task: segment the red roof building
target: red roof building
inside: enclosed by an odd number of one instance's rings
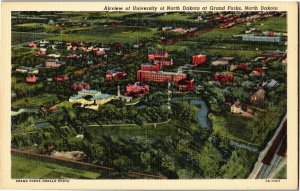
[[[64,64],[65,64],[65,62],[57,60],[58,59],[53,60],[55,59],[49,59],[45,61],[45,67],[50,68],[57,68]]]
[[[33,42],[31,42],[27,43],[28,46],[34,49],[38,48],[37,47],[37,43]]]
[[[115,68],[117,69],[108,70],[106,73],[106,80],[114,80],[123,79],[125,78],[127,74],[121,69],[119,68]]]
[[[145,84],[141,82],[136,82],[133,84],[128,84],[126,87],[126,89],[124,95],[129,96],[136,96],[141,97],[149,94],[150,90],[150,86]]]
[[[57,75],[55,78],[56,81],[65,81],[69,79],[66,75]]]
[[[168,58],[169,54],[168,56],[168,52],[164,52],[156,51],[152,53],[148,53],[148,60],[163,59]]]
[[[195,81],[192,79],[193,80],[183,79],[177,82],[178,91],[183,92],[191,91],[195,91],[196,87]]]
[[[146,63],[141,65],[141,70],[146,71],[154,71],[158,72],[160,70],[161,66],[159,63],[155,62],[153,63],[155,64],[150,63]]]
[[[263,75],[263,69],[260,67],[256,67],[252,69],[254,70],[251,72],[255,75],[259,76]]]
[[[138,81],[145,82],[145,81],[152,82],[169,82],[167,81],[173,82],[177,82],[180,80],[185,79],[187,78],[187,74],[183,74],[182,72],[176,72],[178,73],[172,72],[166,72],[158,71],[160,72],[152,71],[148,71],[141,70],[137,71],[137,76],[136,76]]]
[[[214,76],[214,80],[217,81],[222,82],[220,83],[231,82],[234,80],[234,76],[230,74],[219,73],[215,73]]]
[[[36,52],[36,56],[46,56],[46,52],[44,51],[40,51],[42,50]]]
[[[206,62],[206,55],[198,54],[197,54],[193,56],[192,59],[192,64],[197,65],[201,65]]]
[[[26,77],[26,82],[31,83],[36,83],[37,81],[37,77],[35,75],[31,75],[31,76]]]
[[[86,90],[90,90],[90,85],[86,83],[82,82],[74,82],[71,87],[73,90],[80,90],[85,89]]]

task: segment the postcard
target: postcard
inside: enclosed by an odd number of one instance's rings
[[[1,164],[0,189],[52,189],[149,190],[254,190],[289,190],[298,188],[298,54],[298,3],[292,2],[153,2],[3,2],[1,8],[2,13],[1,27],[0,114],[0,157]]]

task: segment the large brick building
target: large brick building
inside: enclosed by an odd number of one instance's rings
[[[153,71],[146,71],[141,70],[137,71],[137,80],[143,82],[147,81],[150,82],[169,82],[167,81],[173,82],[177,82],[180,80],[185,79],[187,78],[187,74],[183,74],[181,71],[175,72],[165,72],[161,71],[157,72]]]

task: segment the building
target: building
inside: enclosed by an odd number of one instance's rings
[[[234,80],[234,76],[231,74],[217,73],[215,73],[214,76],[214,80],[217,81],[222,82],[220,83],[225,82],[232,82]]]
[[[157,59],[153,61],[153,64],[159,64],[161,68],[162,66],[171,67],[173,64],[173,59],[168,60],[164,59],[158,60]]]
[[[46,56],[46,52],[41,50],[40,50],[36,52],[36,56]]]
[[[261,89],[259,89],[256,93],[250,96],[250,103],[255,104],[259,104],[264,102],[265,96],[265,90]]]
[[[30,42],[26,44],[33,49],[36,49],[37,47],[37,43],[35,42]]]
[[[144,71],[153,71],[157,72],[159,71],[161,67],[159,63],[157,62],[152,63],[154,64],[150,63],[146,63],[142,64],[140,69]]]
[[[138,71],[137,72],[137,80],[143,82],[147,81],[150,82],[169,82],[167,81],[173,82],[177,82],[180,80],[185,79],[187,78],[187,74],[183,74],[181,70],[180,70],[177,72],[168,72],[158,71],[160,72],[152,71],[148,71],[140,70]]]
[[[75,90],[80,90],[85,89],[86,90],[90,90],[90,85],[86,83],[82,82],[74,82],[71,86],[72,89]]]
[[[163,52],[165,51],[153,51],[155,52],[148,53],[148,60],[163,59],[168,58],[168,56],[169,56],[167,51]]]
[[[192,79],[193,80],[183,79],[181,81],[180,79],[177,83],[178,91],[183,92],[191,91],[195,91],[196,90],[195,81]]]
[[[279,82],[273,79],[272,79],[270,80],[269,80],[265,82],[263,82],[262,87],[264,87],[264,88],[269,90],[279,85]]]
[[[31,83],[36,83],[37,81],[37,77],[35,75],[31,75],[31,76],[26,77],[26,82]]]
[[[58,81],[65,81],[69,79],[66,75],[57,75],[56,77],[55,75],[55,80]]]
[[[257,76],[262,76],[263,75],[263,71],[262,67],[254,67],[252,73],[253,74]]]
[[[242,106],[239,100],[235,101],[231,106],[231,112],[234,113],[238,113],[239,114],[243,112],[242,110]]]
[[[216,60],[211,62],[211,65],[216,67],[220,66],[224,66],[223,67],[228,65],[229,63],[229,61],[228,60],[224,60],[220,59],[221,60]]]
[[[192,59],[192,64],[197,65],[201,65],[206,62],[206,55],[198,54],[197,54],[193,56]]]
[[[19,66],[16,70],[16,72],[20,73],[29,74],[38,74],[39,70],[35,68],[22,66],[20,68]]]
[[[127,75],[125,71],[119,68],[114,68],[116,69],[108,70],[106,73],[106,80],[113,80],[124,79],[126,76]]]
[[[122,101],[126,103],[131,102],[133,98],[133,97],[125,95],[121,95],[120,90],[120,86],[118,86],[117,89],[117,98]]]
[[[64,61],[60,61],[57,59],[47,59],[45,62],[45,67],[48,68],[57,68],[66,63]]]
[[[242,35],[242,41],[255,42],[268,42],[277,43],[281,42],[281,37],[279,36],[266,36],[250,35]]]
[[[74,103],[79,103],[84,107],[92,109],[98,109],[100,105],[102,105],[112,100],[112,99],[116,99],[117,97],[112,95],[106,94],[101,93],[101,91],[91,90],[87,90],[83,89],[80,91],[78,91],[78,95],[72,96],[69,98],[69,102]]]
[[[127,96],[133,96],[142,97],[149,94],[150,92],[150,86],[145,84],[141,82],[136,82],[133,84],[129,84],[126,86],[125,93],[123,93]]]

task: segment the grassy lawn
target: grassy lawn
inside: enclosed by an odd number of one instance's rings
[[[45,33],[41,34],[43,33],[24,32],[12,32],[12,37],[11,41],[12,45],[16,45],[22,43],[33,41],[35,41],[51,37],[52,37],[56,34]]]
[[[12,156],[12,178],[67,178],[94,179],[100,176],[100,172],[85,169],[78,166],[75,168],[69,165],[66,165],[62,163],[57,163],[53,160],[50,161],[37,158],[32,158],[21,154],[17,154],[13,153]]]
[[[278,32],[282,32],[286,33],[287,31],[287,18],[285,17],[270,17],[262,21],[255,23],[254,22],[254,27],[263,31],[269,31],[267,30]]]
[[[246,60],[249,60],[262,54],[262,51],[250,50],[237,50],[219,49],[209,48],[204,51],[206,52],[208,56],[230,56],[239,57]]]
[[[130,31],[132,30],[116,33],[112,33],[104,34],[98,33],[100,34],[94,34],[90,35],[87,29],[87,34],[63,34],[58,36],[47,38],[50,40],[58,40],[73,41],[94,42],[111,43],[116,42],[135,43],[144,38],[151,38],[155,36],[157,32],[157,29],[150,29],[152,30],[142,31]]]
[[[22,98],[12,102],[12,107],[17,108],[36,108],[42,105],[42,104],[46,104],[46,103],[54,101],[55,102],[59,101],[56,95],[52,94],[45,93],[35,96],[31,96],[24,98]]]
[[[74,110],[72,106],[74,104],[70,103],[67,99],[66,101],[61,102],[58,104],[56,105],[59,107],[65,107],[66,108],[68,112],[70,117],[73,118],[77,117],[76,116],[74,112]]]

